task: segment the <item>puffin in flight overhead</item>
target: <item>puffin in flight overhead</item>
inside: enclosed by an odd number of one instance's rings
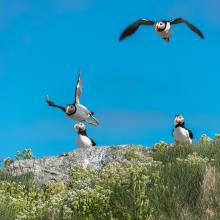
[[[64,107],[57,105],[52,101],[50,99],[47,95],[46,98],[46,102],[47,102],[49,106],[55,107],[61,109],[67,116],[69,118],[76,121],[81,122],[83,121],[89,124],[96,125],[100,124],[99,123],[99,121],[94,117],[94,113],[92,112],[86,107],[81,104],[80,103],[80,98],[82,91],[82,82],[80,77],[80,73],[79,72],[78,80],[75,92],[75,99],[73,103],[74,104],[69,104],[65,107]],[[90,118],[94,121],[88,121],[88,120],[86,120]]]
[[[76,143],[77,147],[82,148],[86,148],[94,146],[96,146],[96,144],[93,139],[89,138],[87,135],[86,128],[84,124],[82,123],[77,123],[79,124],[75,124],[74,129],[78,131],[78,136],[76,140]]]
[[[174,119],[174,125],[175,127],[172,132],[176,144],[190,144],[192,143],[193,135],[192,131],[188,130],[190,129],[185,128],[185,121],[183,116],[181,115],[176,115]]]
[[[154,26],[156,33],[166,41],[168,42],[170,41],[170,37],[172,33],[172,25],[177,24],[183,23],[187,25],[189,28],[203,39],[204,39],[204,35],[202,33],[199,29],[189,22],[182,18],[176,18],[178,19],[168,20],[169,21],[163,20],[155,22],[150,20],[142,19],[137,20],[137,21],[130,25],[124,30],[119,39],[121,41],[131,35],[135,33],[139,27],[139,26],[144,25],[148,25]]]

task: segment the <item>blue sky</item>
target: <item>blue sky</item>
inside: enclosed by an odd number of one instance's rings
[[[219,88],[220,76],[219,52],[220,48],[219,38],[220,32],[220,4],[218,0],[187,0],[183,1],[173,0],[162,1],[148,0],[133,1],[129,0],[56,0],[52,1],[42,0],[35,1],[21,0],[0,0],[0,98],[1,102],[0,115],[0,159],[10,156],[26,147],[31,147],[35,155],[39,156],[48,155],[53,155],[74,149],[75,145],[76,134],[73,129],[74,122],[66,118],[62,111],[48,107],[45,101],[45,95],[49,94],[52,100],[62,105],[72,102],[73,98],[78,69],[82,69],[83,90],[81,102],[94,111],[101,122],[99,127],[87,126],[89,135],[100,145],[113,145],[131,143],[149,146],[161,140],[172,142],[171,131],[173,127],[173,118],[175,114],[180,113],[186,117],[186,124],[194,133],[197,139],[203,132],[211,136],[219,132],[220,116]],[[141,17],[154,20],[182,17],[192,22],[200,28],[206,37],[204,42],[183,25],[174,26],[174,33],[169,44],[158,37],[150,27],[142,28],[131,38],[119,43],[118,38],[122,30],[130,23]]]

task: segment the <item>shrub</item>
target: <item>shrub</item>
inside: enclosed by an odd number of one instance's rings
[[[0,171],[0,219],[35,220],[70,220],[75,219],[79,220],[83,219],[94,220],[104,219],[125,220],[142,220],[147,219],[152,220],[201,219],[220,219],[220,149],[219,136],[217,135],[213,140],[209,141],[203,137],[200,143],[194,145],[182,146],[171,146],[162,142],[158,144],[156,152],[150,152],[145,154],[141,154],[142,150],[138,147],[134,147],[130,150],[124,150],[120,153],[128,159],[123,162],[112,162],[107,164],[102,168],[98,170],[93,170],[79,166],[72,167],[68,182],[64,183],[50,183],[45,186],[38,186],[34,184],[33,179],[30,175],[18,177],[13,177]]]

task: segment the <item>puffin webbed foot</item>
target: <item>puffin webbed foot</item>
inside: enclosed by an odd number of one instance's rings
[[[86,120],[83,121],[91,125],[97,126],[98,124],[94,122]]]
[[[170,42],[170,37],[168,36],[163,38],[166,42]]]

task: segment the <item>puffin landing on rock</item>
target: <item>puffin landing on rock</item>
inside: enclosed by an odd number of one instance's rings
[[[74,104],[69,104],[65,107],[60,106],[55,104],[47,95],[46,98],[46,102],[47,102],[49,106],[55,107],[60,109],[65,113],[67,117],[73,120],[80,122],[83,122],[81,121],[88,123],[88,124],[97,125],[99,124],[99,121],[94,117],[94,113],[92,112],[86,107],[81,104],[80,103],[80,98],[82,91],[82,82],[80,77],[80,73],[79,72],[78,80],[75,92],[75,99],[73,103]],[[92,118],[93,121],[89,121],[87,120],[88,118]]]
[[[82,148],[88,148],[94,146],[96,146],[96,144],[93,139],[89,138],[87,135],[86,128],[84,124],[83,123],[79,123],[74,126],[74,129],[78,131],[78,136],[76,142],[77,147]]]
[[[200,30],[195,26],[189,22],[182,18],[176,18],[178,19],[168,20],[169,21],[163,20],[155,22],[150,20],[142,19],[137,20],[137,21],[130,25],[124,30],[119,39],[121,41],[131,35],[135,33],[141,25],[153,26],[157,34],[166,41],[168,42],[170,41],[170,37],[172,33],[172,25],[177,24],[183,23],[185,24],[194,32],[200,37],[204,40],[204,36]]]

